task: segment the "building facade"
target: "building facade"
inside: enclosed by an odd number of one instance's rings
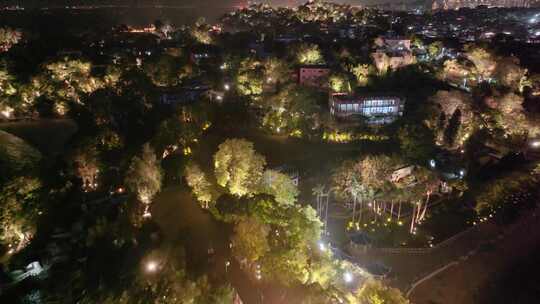
[[[364,117],[368,119],[367,122],[371,124],[385,124],[393,122],[399,117],[403,115],[404,103],[404,99],[396,96],[358,96],[339,93],[335,94],[330,94],[329,103],[330,112],[333,117],[343,119],[352,119],[356,117]]]
[[[328,78],[330,73],[330,69],[326,66],[322,65],[314,65],[310,66],[299,66],[299,84],[307,86],[317,87],[324,88],[328,87]]]

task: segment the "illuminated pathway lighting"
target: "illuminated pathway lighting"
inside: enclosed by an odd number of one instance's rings
[[[531,143],[531,146],[534,148],[539,148],[540,146],[540,141],[535,141]]]

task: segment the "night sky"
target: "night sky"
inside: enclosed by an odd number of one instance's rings
[[[245,0],[9,0],[5,1],[1,1],[3,5],[4,3],[38,6],[57,5],[95,4],[121,4],[123,5],[128,3],[151,4],[155,4],[176,5],[180,6],[184,5],[207,6],[229,6],[244,5],[249,1]],[[256,2],[265,2],[274,5],[298,5],[306,2],[308,0],[260,0]],[[365,0],[333,0],[329,2],[337,3],[360,4],[367,1]],[[379,0],[382,2],[388,2],[388,0]]]

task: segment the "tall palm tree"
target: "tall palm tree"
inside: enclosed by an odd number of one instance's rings
[[[353,177],[351,184],[346,188],[346,191],[350,193],[353,199],[353,206],[352,221],[354,224],[356,216],[356,211],[357,199],[359,195],[363,192],[365,187],[357,181],[356,177]]]
[[[317,207],[317,211],[320,217],[322,217],[322,213],[321,215],[320,213],[322,209],[322,202],[321,197],[324,195],[325,191],[325,186],[321,184],[317,184],[312,190],[312,194],[317,197],[316,198]]]

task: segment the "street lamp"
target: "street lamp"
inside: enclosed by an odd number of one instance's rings
[[[326,245],[322,242],[320,242],[318,243],[320,251],[325,252],[326,250]]]
[[[153,261],[148,261],[145,267],[147,272],[149,273],[153,273],[157,271],[158,267],[158,266],[157,262]]]
[[[540,148],[540,141],[535,141],[530,144],[532,146],[530,147],[536,148]]]
[[[224,87],[225,90],[228,91],[230,90],[230,85],[229,84],[225,84]]]
[[[347,283],[351,283],[353,280],[354,279],[352,273],[351,273],[347,271],[347,272],[344,273],[343,277],[345,282]]]

